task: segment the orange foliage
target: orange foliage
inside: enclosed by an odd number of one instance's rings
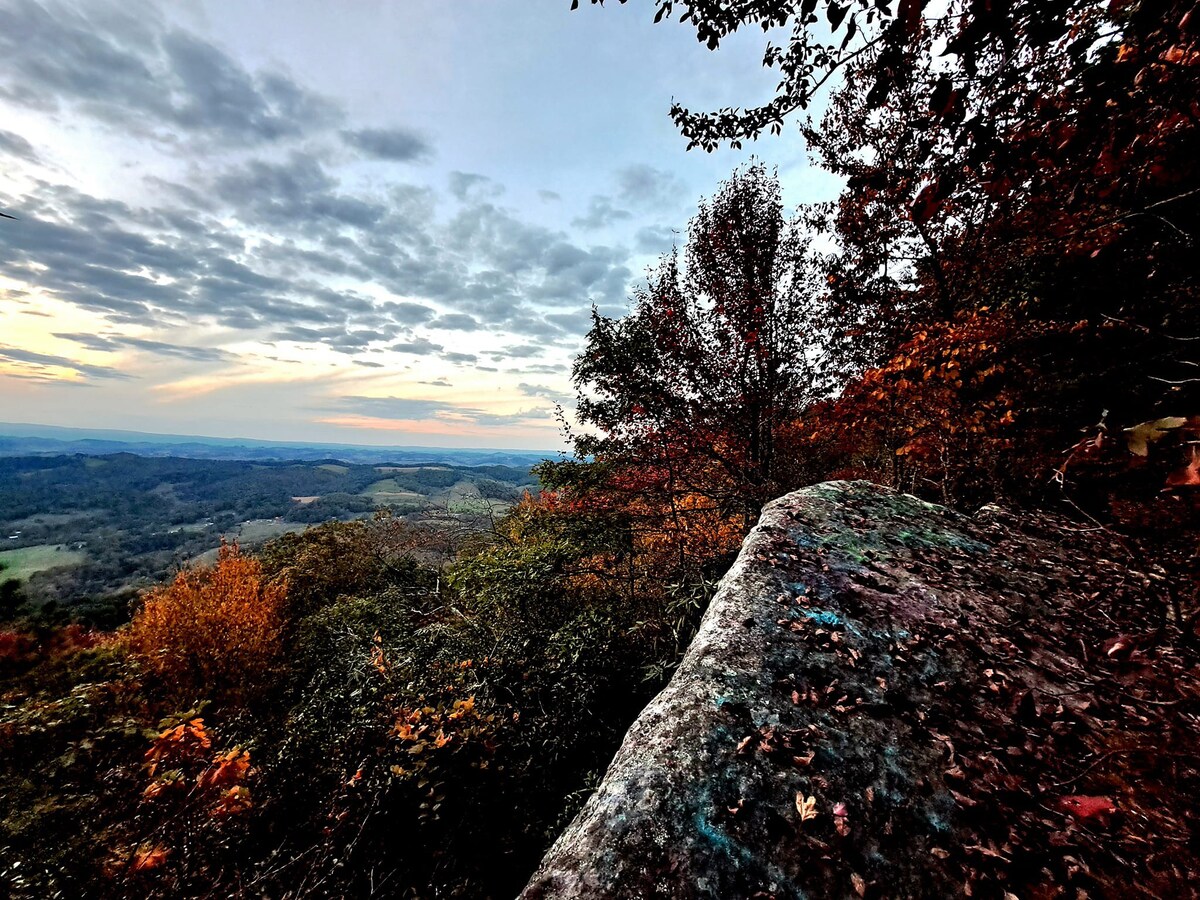
[[[236,544],[222,546],[216,567],[182,571],[171,584],[158,587],[148,594],[130,626],[128,637],[130,650],[180,695],[213,697],[240,704],[269,685],[281,650],[280,619],[286,592],[284,585],[265,581],[258,560],[241,554]]]
[[[170,853],[170,849],[160,845],[147,844],[138,848],[135,852],[130,871],[137,872],[149,871],[158,868],[165,863]]]
[[[474,695],[453,699],[451,687],[444,696],[428,699],[428,706],[396,708],[391,735],[399,761],[389,766],[390,778],[412,783],[420,793],[419,816],[422,821],[436,820],[439,815],[446,785],[443,780],[457,766],[481,770],[488,768],[496,748],[495,739],[499,718],[496,714],[483,714],[477,708]],[[360,768],[346,785],[356,787],[364,775]]]
[[[636,531],[635,546],[642,564],[651,572],[669,571],[672,565],[681,561],[685,572],[699,571],[708,562],[737,550],[746,534],[744,515],[724,513],[709,497],[689,492],[670,503],[657,504],[639,499],[631,503],[631,509],[644,525]]]
[[[45,659],[62,659],[80,652],[103,646],[112,640],[113,635],[88,629],[76,623],[72,623],[45,634],[33,634],[12,628],[0,629],[0,674],[30,667]]]
[[[194,782],[195,789],[183,801],[204,808],[208,816],[218,819],[244,812],[251,808],[250,790],[245,783],[254,773],[249,751],[236,746],[209,757],[214,738],[201,718],[193,718],[173,727],[166,728],[158,735],[145,755],[144,765],[151,780],[142,793],[143,801],[153,801],[169,793],[182,794],[176,790]]]
[[[32,635],[13,629],[0,630],[0,673],[7,668],[27,665],[34,659],[37,643]]]
[[[160,767],[165,764],[172,766],[203,756],[211,746],[211,738],[202,718],[194,718],[186,722],[164,730],[156,737],[152,746],[145,754],[144,761],[148,774],[154,776]]]
[[[1031,338],[1016,317],[982,308],[951,322],[925,324],[882,365],[864,372],[835,402],[816,405],[794,430],[795,453],[804,454],[820,447],[832,458],[827,471],[841,477],[865,477],[908,490],[939,491],[945,500],[978,491],[983,497],[1001,493],[998,481],[1012,476],[1017,437],[1027,440],[1033,436],[1021,410],[1028,406],[1028,387],[1038,377],[1013,349]],[[1046,460],[1022,449],[1019,461],[1025,477],[1043,477],[1051,468]],[[1059,326],[1044,325],[1040,333],[1043,338]]]

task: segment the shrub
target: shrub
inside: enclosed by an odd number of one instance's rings
[[[130,649],[143,664],[161,678],[170,693],[192,697],[204,696],[241,705],[273,684],[281,648],[280,613],[287,594],[283,583],[265,580],[258,560],[241,554],[236,544],[222,546],[216,567],[181,571],[173,582],[149,592],[127,632]]]

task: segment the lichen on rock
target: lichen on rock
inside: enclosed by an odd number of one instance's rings
[[[1195,714],[1200,707],[1198,675],[1162,637],[1154,582],[1131,564],[1119,543],[1042,516],[1022,518],[991,507],[972,518],[866,483],[832,482],[801,490],[768,505],[710,606],[696,637],[672,680],[633,724],[596,793],[551,849],[521,896],[527,900],[558,898],[1068,897],[1113,895],[1193,896],[1188,879],[1197,823]],[[1104,645],[1141,625],[1134,652],[1109,655]],[[1174,768],[1155,764],[1160,754],[1176,754]]]

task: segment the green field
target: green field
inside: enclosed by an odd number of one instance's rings
[[[8,527],[13,530],[44,526],[51,527],[63,526],[104,515],[105,511],[101,509],[83,509],[67,513],[41,513],[23,519],[13,520],[7,523]]]
[[[402,473],[409,474],[424,471],[439,470],[444,471],[448,468],[444,466],[376,466],[375,471],[382,473]]]
[[[507,499],[517,486],[535,481],[526,466],[489,465],[482,468],[373,457],[363,464],[320,458],[310,462],[149,457],[116,452],[110,456],[0,457],[0,558],[12,566],[8,576],[22,579],[23,596],[34,606],[54,598],[64,606],[106,598],[171,577],[178,562],[199,557],[210,562],[221,534],[251,550],[278,536],[328,519],[365,518],[386,507],[397,516],[419,515],[430,510],[446,510],[476,525],[489,508],[481,495]]]
[[[266,519],[246,521],[226,532],[222,537],[227,541],[237,541],[241,547],[248,550],[256,548],[266,542],[287,533],[302,532],[308,528],[308,524],[292,523]],[[216,564],[220,548],[212,548],[191,558],[190,564],[206,566]]]
[[[420,494],[403,489],[394,479],[389,478],[375,482],[364,489],[361,494],[371,497],[377,505],[409,504],[419,507],[425,505],[427,498]]]
[[[55,568],[78,565],[86,559],[86,552],[68,549],[64,544],[46,544],[10,550],[0,551],[0,564],[3,568],[0,579],[15,578],[23,582],[35,573]]]
[[[449,512],[467,515],[501,515],[512,506],[511,502],[495,499],[489,499],[482,497],[478,488],[474,482],[467,480],[461,480],[451,487],[447,493],[446,500],[446,506]]]

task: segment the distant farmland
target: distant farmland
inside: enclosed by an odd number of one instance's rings
[[[35,573],[61,567],[77,566],[86,559],[86,553],[79,550],[73,550],[62,544],[44,544],[0,552],[0,580],[14,578],[20,581],[25,581]]]

